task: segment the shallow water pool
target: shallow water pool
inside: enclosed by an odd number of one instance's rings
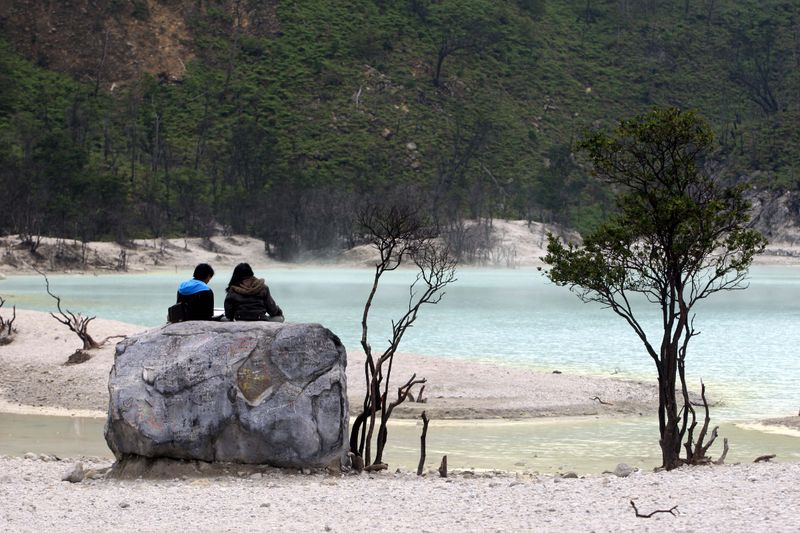
[[[578,417],[511,421],[503,420],[464,421],[431,421],[428,429],[426,468],[436,468],[443,455],[447,455],[450,469],[498,470],[547,473],[574,471],[580,474],[595,474],[612,469],[621,461],[642,469],[651,469],[660,463],[656,429],[651,421],[645,418],[598,419],[593,417]],[[0,414],[0,454],[21,455],[27,452],[55,454],[61,457],[96,456],[112,458],[103,438],[104,419],[92,418]],[[778,461],[800,461],[800,432],[774,427],[767,433],[727,424],[721,427],[721,433],[729,439],[730,445],[727,462],[750,462],[759,455],[776,454]],[[421,423],[409,420],[397,420],[390,423],[388,444],[385,457],[391,468],[416,469],[419,460]],[[712,449],[712,456],[717,457],[722,449],[721,437]]]

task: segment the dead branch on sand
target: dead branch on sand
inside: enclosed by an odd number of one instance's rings
[[[591,400],[596,400],[602,405],[613,405],[613,403],[604,401],[598,396],[594,396],[596,397],[591,398]]]
[[[633,508],[635,512],[635,516],[641,518],[649,518],[659,513],[667,513],[676,516],[677,514],[677,505],[676,505],[669,509],[658,509],[646,514],[640,513],[633,500],[630,500],[630,503]]]

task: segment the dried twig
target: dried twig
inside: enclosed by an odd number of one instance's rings
[[[411,399],[417,403],[427,403],[427,398],[423,398],[423,394],[425,389],[425,385],[423,384],[416,399],[416,400]]]
[[[776,457],[776,454],[767,454],[769,455],[764,455],[757,457],[754,461],[754,463],[764,462],[768,462],[772,459]]]
[[[596,396],[590,399],[595,400],[596,400],[602,405],[613,405],[613,403],[604,401],[598,396]]]
[[[677,505],[676,505],[669,509],[658,509],[646,514],[640,513],[633,500],[630,500],[630,503],[633,508],[635,512],[635,516],[642,518],[649,518],[653,516],[658,513],[667,513],[676,516],[677,512]]]
[[[710,418],[707,400],[705,394],[705,385],[701,380],[701,396],[705,412],[704,423],[698,438],[697,445],[695,449],[695,454],[697,458],[702,460],[707,456],[707,452],[717,437],[718,433],[718,426],[715,426],[712,431],[711,435],[707,444],[703,445],[703,442],[709,426]]]
[[[359,456],[349,452],[348,455],[351,460],[351,468],[357,472],[357,473],[361,473],[364,469],[364,463],[363,459]]]
[[[723,442],[723,451],[720,457],[715,462],[714,460],[714,464],[721,465],[723,464],[729,450],[728,439],[724,437]]]
[[[701,380],[701,393],[702,405],[704,409],[704,417],[702,426],[696,443],[693,442],[693,432],[697,424],[693,407],[688,403],[683,407],[692,415],[692,423],[687,432],[687,437],[684,445],[687,456],[686,463],[694,465],[708,464],[713,462],[708,455],[708,451],[715,441],[718,436],[719,427],[715,426],[712,430],[707,443],[703,444],[709,428],[711,418],[710,417],[708,403],[705,394],[705,385]],[[723,460],[728,449],[725,449],[720,459]],[[684,391],[684,397],[688,399],[688,392]],[[724,445],[727,447],[727,438]]]
[[[426,438],[429,420],[424,410],[421,415],[421,418],[423,422],[423,427],[420,439],[420,458],[417,470],[417,474],[418,476],[422,475],[426,456]]]
[[[102,346],[106,344],[109,340],[117,338],[124,339],[128,337],[127,335],[113,335],[105,338],[101,341],[100,341],[99,345]]]

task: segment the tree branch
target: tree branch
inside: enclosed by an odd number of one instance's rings
[[[659,513],[666,513],[671,515],[676,516],[677,512],[677,505],[676,505],[669,509],[658,509],[646,514],[640,513],[634,501],[630,499],[630,503],[633,508],[635,512],[635,516],[641,518],[649,518]]]

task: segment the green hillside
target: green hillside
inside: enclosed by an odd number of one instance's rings
[[[277,2],[245,0],[238,2],[181,2],[193,56],[180,80],[150,74],[109,91],[84,77],[56,73],[20,54],[18,44],[6,36],[0,50],[0,232],[121,240],[142,236],[205,235],[219,228],[263,237],[282,256],[349,243],[354,207],[376,198],[415,196],[443,226],[461,217],[509,217],[560,222],[585,230],[601,218],[608,207],[602,187],[592,182],[572,148],[583,132],[662,104],[699,109],[716,128],[719,147],[710,168],[733,180],[748,178],[763,187],[797,189],[800,162],[800,6],[787,0],[571,0],[425,0],[279,1],[271,23],[258,24],[258,15]],[[115,0],[117,17],[149,18],[148,1]]]

